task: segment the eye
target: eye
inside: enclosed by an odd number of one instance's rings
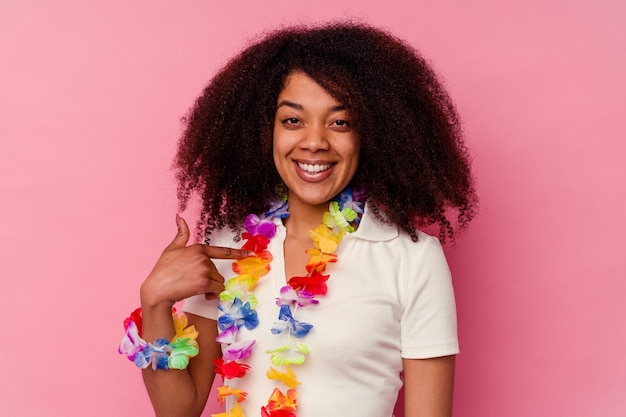
[[[300,120],[297,118],[293,117],[289,117],[282,120],[283,125],[288,126],[296,126],[301,124]]]
[[[337,120],[336,120],[331,123],[331,127],[333,127],[339,130],[344,131],[348,130],[352,127],[349,121],[344,119],[339,119]]]

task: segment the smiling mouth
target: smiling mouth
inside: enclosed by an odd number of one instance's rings
[[[307,173],[312,174],[316,174],[321,172],[326,171],[331,168],[332,164],[310,164],[298,162],[297,164],[299,168]]]

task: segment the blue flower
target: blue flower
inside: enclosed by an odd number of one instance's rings
[[[149,344],[140,352],[135,356],[134,361],[135,365],[145,370],[150,364],[154,370],[160,369],[167,370],[168,368],[168,353],[171,349],[168,340],[163,338],[158,338],[154,344]]]
[[[350,188],[346,188],[346,189],[338,195],[337,201],[341,210],[345,208],[352,209],[355,213],[359,214],[363,214],[363,204],[362,200],[364,197],[364,193],[361,191],[354,191]],[[360,217],[356,215],[355,221],[358,225],[360,222]]]
[[[280,309],[279,318],[280,322],[275,323],[271,330],[272,334],[277,334],[281,333],[289,328],[291,335],[297,338],[301,338],[306,336],[314,325],[296,320],[293,317],[290,309],[288,305],[281,305]]]
[[[289,206],[288,201],[280,199],[272,202],[268,211],[264,213],[264,218],[270,218],[274,217],[283,219],[289,217],[289,210],[288,212]]]
[[[257,311],[252,310],[249,302],[244,303],[238,298],[234,298],[233,302],[229,307],[221,303],[218,307],[223,314],[218,318],[218,328],[223,331],[232,326],[239,328],[243,326],[250,330],[255,328],[258,324]]]

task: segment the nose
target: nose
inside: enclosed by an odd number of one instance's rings
[[[325,126],[322,124],[314,124],[316,125],[311,125],[305,130],[301,141],[300,142],[300,147],[309,151],[314,152],[324,150],[328,150],[330,146],[329,143]]]

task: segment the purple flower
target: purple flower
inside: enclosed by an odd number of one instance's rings
[[[238,327],[236,326],[232,326],[220,332],[216,338],[217,343],[229,344],[234,343],[236,339],[236,336],[238,332]]]
[[[228,361],[243,359],[247,358],[251,353],[255,340],[249,340],[243,341],[235,342],[227,346],[223,347],[223,360]]]
[[[119,347],[118,352],[127,356],[129,360],[134,361],[137,354],[144,350],[148,343],[140,337],[138,333],[138,329],[136,325],[132,320],[128,320],[124,335]]]
[[[282,287],[280,291],[280,297],[275,299],[278,306],[287,305],[296,305],[302,307],[312,304],[317,304],[320,302],[314,298],[314,294],[310,292],[305,290],[301,290],[298,292],[290,286],[287,285]]]
[[[246,217],[244,226],[247,232],[254,236],[261,235],[271,240],[275,235],[276,231],[276,226],[271,219],[260,219],[256,214],[250,214]]]

